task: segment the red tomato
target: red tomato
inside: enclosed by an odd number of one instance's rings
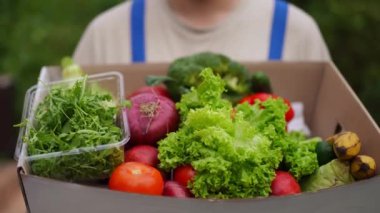
[[[182,165],[184,166],[177,167],[174,171],[174,181],[178,183],[183,186],[187,187],[189,182],[193,180],[196,173],[194,169],[191,165]]]
[[[296,194],[301,192],[301,190],[300,186],[293,176],[289,173],[284,171],[276,171],[276,175],[274,180],[272,181],[271,186],[272,195],[285,195]]]
[[[112,174],[109,183],[109,188],[113,190],[123,191],[133,193],[145,194],[150,195],[161,195],[163,191],[164,183],[163,179],[159,171],[153,167],[146,165],[142,163],[134,162],[128,162],[122,164],[115,169]]]
[[[143,86],[132,92],[128,97],[129,98],[130,98],[139,94],[146,93],[151,93],[156,94],[162,96],[164,96],[171,99],[170,95],[166,88],[162,86]]]
[[[288,110],[285,115],[285,120],[288,122],[293,119],[293,118],[295,114],[293,108],[292,108],[290,103],[289,100],[288,100],[284,98],[283,99],[288,106],[289,109]]]
[[[252,105],[253,104],[255,103],[255,100],[259,100],[262,102],[263,102],[270,98],[279,98],[279,96],[267,93],[255,93],[255,94],[248,96],[242,99],[239,103],[242,103],[247,102]],[[294,115],[294,111],[290,104],[289,100],[286,99],[281,97],[284,101],[287,106],[288,106],[288,110],[285,115],[285,120],[288,122],[293,119]]]
[[[272,97],[273,99],[273,95],[268,93],[256,93],[252,95],[250,95],[242,99],[239,103],[242,103],[247,102],[252,105],[253,104],[255,103],[255,100],[261,100],[259,101],[263,102]]]

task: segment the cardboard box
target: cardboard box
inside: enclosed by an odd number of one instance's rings
[[[154,196],[149,196],[111,191],[105,188],[69,183],[39,177],[29,174],[23,160],[24,151],[20,156],[18,164],[18,172],[21,186],[27,207],[30,212],[89,212],[93,213],[102,212],[142,212],[146,213],[161,212],[167,213],[176,212],[217,212],[221,213],[228,212],[292,212],[377,212],[380,189],[380,176],[343,186],[328,189],[313,193],[304,193],[293,196],[250,199],[217,200],[195,199],[182,199]],[[314,135],[324,138],[342,130],[351,130],[358,134],[363,144],[361,153],[373,156],[380,166],[380,130],[337,69],[330,63],[295,63],[265,62],[263,63],[246,63],[247,67],[252,71],[262,70],[268,74],[273,84],[274,93],[288,98],[292,101],[300,101],[304,103],[306,121]],[[94,73],[108,71],[119,71],[123,73],[126,87],[126,94],[144,84],[144,77],[151,74],[157,75],[166,74],[168,64],[149,64],[145,65],[83,67],[89,73]],[[41,72],[41,80],[46,81],[59,80],[59,74],[60,70],[56,67],[44,67]]]

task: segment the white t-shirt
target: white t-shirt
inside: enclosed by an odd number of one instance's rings
[[[274,0],[242,0],[229,16],[225,18],[222,22],[211,28],[203,30],[197,30],[179,21],[169,7],[167,0],[145,0],[145,62],[170,62],[179,57],[203,51],[210,51],[224,54],[238,61],[263,61],[268,60],[269,46],[271,35],[273,15],[275,4]],[[87,28],[78,45],[74,54],[76,62],[82,64],[110,64],[131,63],[131,34],[130,30],[131,8],[131,1],[126,1],[101,14],[93,20]],[[282,60],[289,61],[323,61],[330,60],[329,52],[317,25],[311,17],[292,4],[288,4],[288,11],[282,56]]]

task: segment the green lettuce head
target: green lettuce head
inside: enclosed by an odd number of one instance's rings
[[[314,192],[319,190],[342,185],[354,182],[354,180],[349,171],[350,168],[348,162],[343,162],[337,159],[336,159],[322,166],[312,175],[302,182],[301,186],[303,191],[312,191]]]

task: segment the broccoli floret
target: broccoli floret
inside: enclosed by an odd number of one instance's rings
[[[219,75],[226,83],[226,92],[224,97],[234,102],[249,92],[250,86],[248,71],[245,67],[238,63],[221,54],[217,54],[209,52],[200,53],[185,57],[180,58],[171,63],[168,72],[168,78],[164,78],[164,83],[167,87],[173,99],[177,101],[179,100],[181,95],[190,91],[190,87],[195,87],[199,85],[201,81],[199,74],[204,68],[211,68],[215,74]],[[158,81],[152,81],[156,83]]]

